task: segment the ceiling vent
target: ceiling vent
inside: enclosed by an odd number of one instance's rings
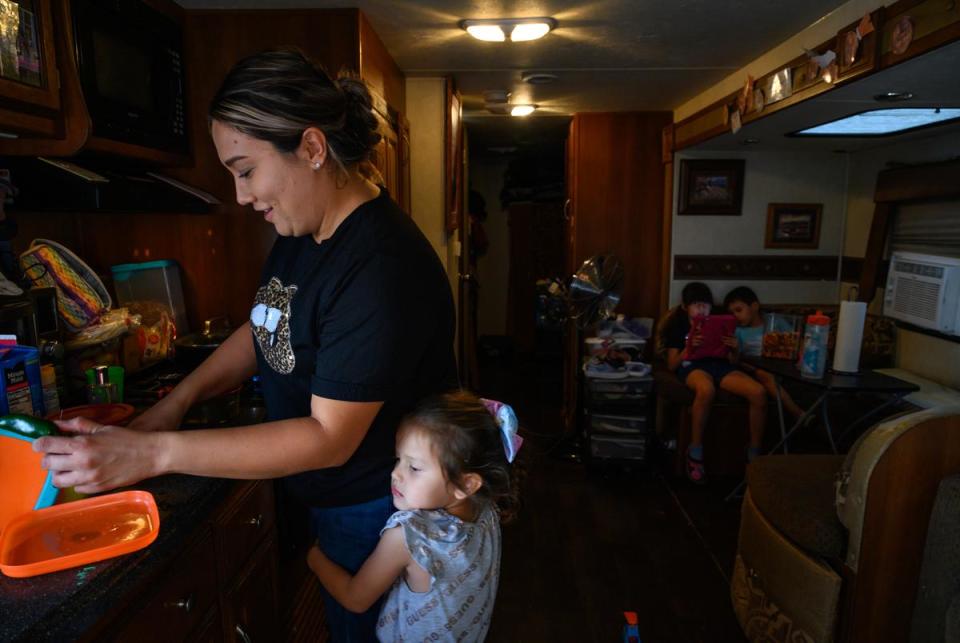
[[[521,80],[526,83],[534,85],[539,85],[551,83],[557,80],[558,75],[546,72],[529,71],[521,73]]]
[[[511,94],[506,90],[484,90],[483,95],[485,104],[496,104],[507,103]]]

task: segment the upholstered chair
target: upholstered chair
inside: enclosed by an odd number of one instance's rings
[[[911,642],[911,626],[924,643],[938,643],[957,633],[960,603],[957,597],[960,573],[956,564],[960,543],[948,535],[958,531],[957,507],[949,489],[938,496],[943,480],[960,474],[960,407],[953,406],[904,414],[877,424],[861,436],[846,456],[778,455],[760,457],[749,466],[731,592],[735,613],[750,642]],[[953,576],[938,577],[942,563],[924,561],[926,555],[952,562]],[[914,619],[915,605],[919,620],[930,621],[924,614],[938,613],[939,622],[926,629]],[[927,582],[921,584],[921,567]]]

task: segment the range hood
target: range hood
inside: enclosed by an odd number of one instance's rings
[[[54,159],[43,157],[27,158],[7,158],[12,180],[20,193],[10,211],[103,212],[126,213],[149,212],[182,213],[207,213],[219,202],[214,196],[149,168],[122,168],[96,161]]]

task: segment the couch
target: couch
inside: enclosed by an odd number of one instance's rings
[[[677,305],[665,313],[658,321],[654,335],[654,376],[657,393],[658,432],[666,439],[676,439],[677,453],[675,467],[678,474],[684,470],[684,455],[690,439],[690,407],[695,395],[666,366],[667,349],[664,340],[664,330],[674,315],[684,313]],[[745,451],[749,436],[747,426],[747,405],[741,398],[718,390],[704,436],[705,465],[709,475],[744,475]],[[861,365],[866,368],[890,367],[894,364],[896,331],[892,321],[881,316],[869,314],[865,323]],[[777,312],[805,317],[820,310],[832,318],[828,345],[831,352],[835,340],[839,306],[777,305],[764,307],[764,312]],[[774,430],[779,434],[779,424],[772,406],[768,415],[767,436]]]

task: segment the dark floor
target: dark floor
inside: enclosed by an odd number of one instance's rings
[[[549,375],[560,371],[557,364],[520,359],[487,363],[481,371],[481,394],[514,404],[528,437],[523,449],[526,478],[522,488],[523,507],[517,521],[505,526],[501,582],[489,641],[511,643],[557,641],[595,642],[620,640],[624,611],[637,611],[643,643],[672,642],[743,642],[728,596],[728,580],[733,561],[739,517],[739,501],[723,501],[738,480],[713,479],[703,487],[695,487],[666,473],[670,467],[658,464],[647,470],[593,469],[560,457],[565,444],[559,444],[559,383]]]

